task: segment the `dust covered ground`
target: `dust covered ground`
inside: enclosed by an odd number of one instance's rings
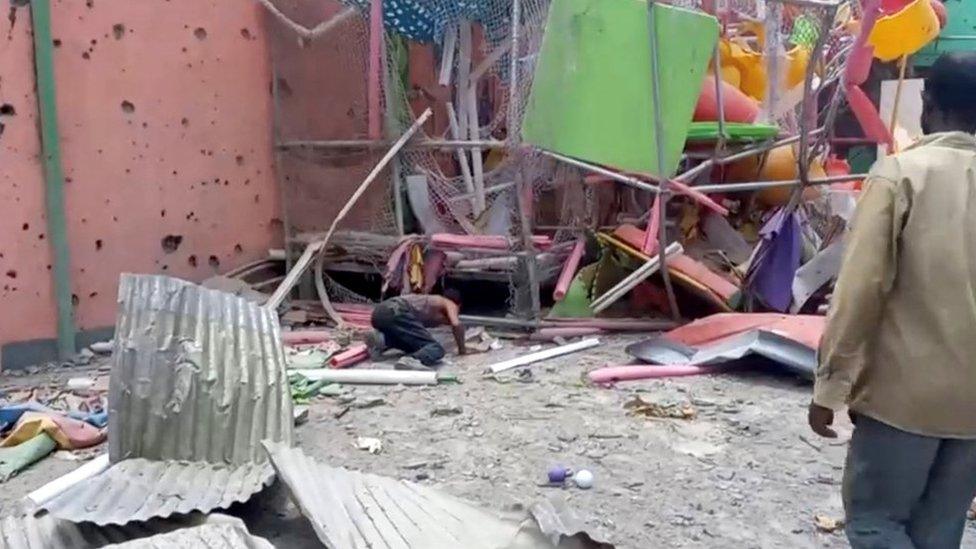
[[[762,548],[847,547],[842,534],[818,532],[813,517],[841,518],[840,482],[850,424],[840,423],[841,440],[828,442],[809,433],[804,420],[811,387],[789,377],[762,370],[622,384],[614,389],[594,388],[582,382],[584,372],[606,364],[625,363],[624,347],[631,339],[616,336],[595,349],[530,366],[531,377],[511,373],[496,380],[481,377],[485,365],[526,352],[509,340],[499,352],[456,358],[444,370],[460,374],[463,384],[431,387],[355,387],[339,397],[314,400],[307,422],[297,428],[298,442],[305,452],[331,464],[420,482],[494,508],[509,509],[548,497],[567,499],[586,524],[621,548],[680,547]],[[280,547],[315,547],[311,532],[281,494],[271,494],[257,502],[231,510],[246,519],[254,533],[267,536]],[[51,456],[2,486],[0,503],[8,504],[78,464]],[[556,464],[592,470],[596,483],[591,490],[545,486],[547,468]],[[637,396],[687,419],[653,419],[630,416],[623,405]],[[0,386],[53,382],[85,371],[73,369],[2,379]],[[354,447],[358,436],[381,439],[383,450],[375,455]],[[976,529],[969,525],[964,547],[976,548]]]

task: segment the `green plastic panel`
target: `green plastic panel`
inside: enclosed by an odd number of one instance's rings
[[[626,171],[673,175],[677,168],[708,64],[719,33],[717,20],[706,14],[655,3],[655,21],[658,37],[661,80],[660,92],[665,144],[665,167],[660,171],[657,165],[648,9],[644,0],[554,0],[551,5],[523,127],[523,140],[540,148]]]

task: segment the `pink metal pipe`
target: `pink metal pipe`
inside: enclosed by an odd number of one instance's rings
[[[578,269],[585,247],[585,238],[579,238],[576,242],[570,254],[564,264],[563,268],[557,281],[553,296],[555,301],[560,301],[564,299],[570,285]]]
[[[351,347],[345,351],[332,357],[330,361],[330,367],[336,369],[345,368],[366,360],[369,356],[368,350],[366,344],[358,344]]]
[[[309,331],[300,331],[282,332],[281,336],[282,344],[287,345],[322,343],[327,342],[332,340],[332,332],[325,330],[311,330]]]
[[[623,381],[690,376],[714,373],[722,368],[715,366],[673,365],[649,366],[645,365],[632,365],[630,366],[608,366],[592,371],[587,374],[590,381],[595,384],[608,384]]]
[[[723,216],[729,216],[729,210],[722,206],[706,195],[687,185],[677,180],[671,180],[669,184],[677,191],[693,199],[706,207]]]
[[[880,12],[880,0],[865,0],[862,5],[863,13],[859,33],[856,39],[851,53],[848,58],[843,82],[847,85],[853,85],[860,86],[867,80],[873,60],[873,47],[867,43]]]
[[[383,49],[384,36],[383,13],[382,0],[371,0],[369,24],[370,28],[369,43],[369,59],[367,88],[368,110],[368,130],[370,139],[382,139],[382,133],[381,100],[380,102]]]
[[[661,216],[661,212],[660,195],[656,195],[652,205],[650,214],[641,250],[646,255],[651,256],[657,252],[659,245],[658,241]]]
[[[505,236],[491,235],[459,235],[444,233],[431,235],[431,245],[441,248],[447,247],[464,248],[501,249],[505,250],[511,248],[511,242]],[[551,244],[551,237],[543,235],[536,235],[532,237],[534,245],[540,248],[548,248]]]

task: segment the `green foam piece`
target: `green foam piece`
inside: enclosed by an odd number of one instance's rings
[[[655,3],[655,24],[658,37],[661,81],[660,92],[664,132],[665,166],[658,170],[653,104],[652,72],[647,2],[643,0],[554,0],[551,5],[523,126],[523,140],[537,147],[620,170],[670,176],[676,171],[709,61],[719,34],[718,20],[706,14]]]

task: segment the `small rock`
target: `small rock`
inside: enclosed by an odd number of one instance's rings
[[[92,352],[96,354],[107,355],[111,354],[113,350],[113,341],[102,341],[100,342],[96,342],[90,345],[89,348]]]
[[[386,405],[387,401],[381,397],[358,397],[353,400],[352,406],[358,409],[368,409],[381,406]]]
[[[433,409],[430,414],[433,417],[443,417],[460,415],[463,413],[463,409],[460,405],[452,404],[447,405],[441,405]]]
[[[416,481],[421,481],[428,480],[430,477],[429,473],[421,472],[417,473],[414,477]]]
[[[818,531],[825,533],[833,533],[844,527],[844,519],[837,519],[824,515],[819,514],[814,516],[814,523]]]

